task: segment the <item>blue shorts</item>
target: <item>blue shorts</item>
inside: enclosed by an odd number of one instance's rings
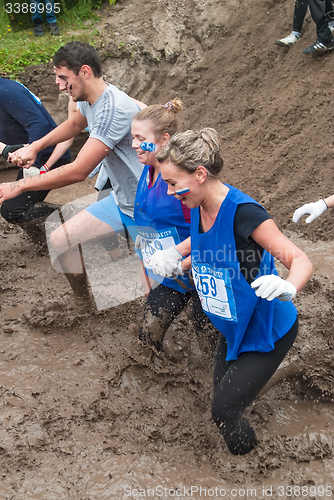
[[[125,214],[121,211],[116,203],[111,191],[110,195],[102,199],[87,207],[85,210],[98,219],[108,224],[113,229],[116,234],[122,232],[124,232],[124,228],[126,228],[130,234],[134,242],[138,233],[137,226],[134,220],[129,216]]]

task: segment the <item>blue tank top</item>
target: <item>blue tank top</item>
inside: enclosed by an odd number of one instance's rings
[[[149,260],[153,254],[155,249],[162,250],[176,245],[190,236],[190,224],[185,221],[184,215],[180,201],[167,194],[168,187],[166,183],[159,174],[153,186],[149,188],[147,180],[149,173],[150,166],[146,165],[143,170],[138,185],[134,208],[134,216],[136,224],[138,228],[138,232],[141,237],[141,252],[138,253],[143,262],[147,275],[160,283],[183,293],[194,289],[190,282],[187,274],[177,277],[177,280],[172,278],[163,278],[159,275],[154,274],[149,264]]]
[[[277,299],[270,301],[257,297],[254,291],[241,273],[239,261],[237,257],[234,233],[234,218],[236,210],[239,204],[248,203],[257,203],[252,198],[233,187],[227,185],[229,191],[221,206],[215,222],[208,232],[200,233],[200,212],[199,208],[192,210],[191,223],[191,250],[193,278],[203,309],[214,325],[224,336],[227,342],[227,361],[237,359],[240,353],[247,351],[269,352],[274,349],[274,343],[286,334],[295,322],[298,313],[292,302],[284,302]],[[276,270],[273,257],[264,249],[256,278],[263,275],[278,274]]]

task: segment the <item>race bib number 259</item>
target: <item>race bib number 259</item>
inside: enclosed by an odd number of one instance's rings
[[[211,314],[230,321],[237,321],[237,317],[234,297],[229,272],[227,269],[215,269],[205,264],[193,264],[192,268],[193,278],[198,294],[202,304],[203,310]]]

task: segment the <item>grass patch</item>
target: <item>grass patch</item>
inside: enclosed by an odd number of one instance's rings
[[[15,78],[23,71],[26,66],[47,63],[51,60],[55,52],[63,45],[72,40],[78,40],[86,42],[96,47],[102,42],[99,32],[94,26],[100,19],[99,10],[102,4],[102,0],[67,0],[58,3],[60,11],[56,16],[61,36],[51,36],[48,31],[44,13],[42,16],[44,20],[44,36],[38,38],[34,36],[34,28],[30,13],[22,13],[23,5],[30,5],[30,0],[22,3],[22,8],[15,3],[17,12],[8,13],[11,7],[6,8],[7,0],[4,0],[5,10],[0,10],[0,73],[4,76]],[[109,0],[109,4],[115,4],[117,0]]]

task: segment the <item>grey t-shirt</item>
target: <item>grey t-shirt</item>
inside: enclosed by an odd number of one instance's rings
[[[140,109],[129,96],[114,86],[109,84],[98,100],[92,106],[86,101],[77,103],[81,113],[87,120],[91,138],[98,139],[111,149],[109,153],[103,161],[103,164],[113,188],[113,193],[115,200],[122,212],[133,218],[134,204],[138,181],[140,177],[143,167],[139,162],[135,151],[132,147],[131,122],[133,117]]]

